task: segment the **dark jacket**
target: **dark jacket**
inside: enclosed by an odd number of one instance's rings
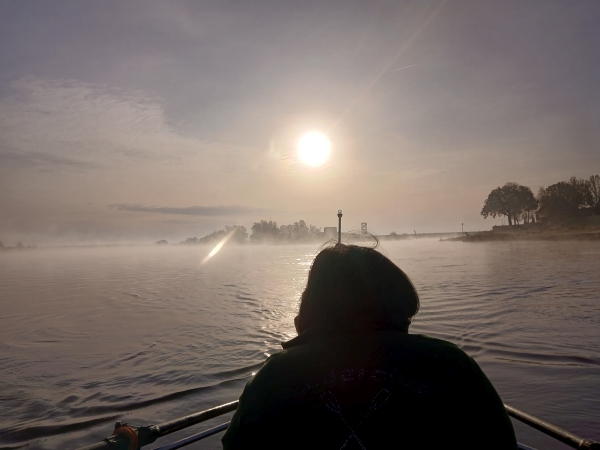
[[[421,335],[408,334],[404,325],[394,326],[365,326],[334,333],[312,329],[283,344],[283,351],[270,357],[246,387],[240,399],[240,404],[222,441],[225,449],[259,448],[264,449],[360,449],[365,450],[388,448],[417,449],[449,448],[472,449],[517,449],[517,444],[511,422],[496,391],[474,360],[453,344]]]

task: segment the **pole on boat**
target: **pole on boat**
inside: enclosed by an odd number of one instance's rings
[[[160,447],[156,447],[151,450],[175,450],[191,444],[200,440],[218,433],[227,429],[230,423],[231,422],[227,422],[222,424],[180,440],[170,444],[165,445]]]
[[[229,403],[156,425],[135,427],[117,422],[114,434],[101,442],[77,449],[80,450],[123,450],[138,449],[143,446],[153,443],[158,438],[182,429],[238,409],[239,401]],[[600,450],[600,443],[595,441],[583,438],[538,418],[505,404],[503,405],[510,416],[562,442],[575,449],[582,450]],[[228,422],[183,439],[174,443],[155,448],[154,450],[172,450],[177,449],[224,430],[229,426]],[[122,428],[130,428],[137,434],[137,438],[132,439],[129,432],[118,432]],[[519,449],[530,449],[532,448],[519,444]]]
[[[342,213],[342,209],[338,210],[338,214],[337,215],[339,219],[338,234],[338,243],[341,243],[341,227]]]
[[[508,405],[504,404],[505,409],[510,416],[564,443],[573,448],[581,450],[600,450],[600,443],[595,441],[586,439],[552,424],[519,410]]]
[[[115,433],[111,436],[106,438],[101,442],[84,447],[79,448],[78,450],[123,450],[138,449],[143,446],[148,445],[154,442],[159,438],[188,427],[222,415],[237,409],[240,402],[236,400],[219,406],[155,425],[134,427],[127,424],[122,424],[120,421],[115,424]],[[118,432],[123,428],[133,429],[135,436],[128,432],[124,433]]]

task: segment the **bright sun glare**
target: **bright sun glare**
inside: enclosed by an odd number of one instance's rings
[[[297,146],[298,157],[303,163],[309,166],[316,167],[323,165],[329,158],[331,150],[331,144],[327,136],[319,132],[310,132],[303,135],[299,140]]]

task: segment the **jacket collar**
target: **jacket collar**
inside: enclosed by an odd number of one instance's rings
[[[342,327],[332,327],[318,326],[309,329],[289,341],[280,343],[284,349],[301,345],[313,340],[326,337],[330,338],[343,335],[352,335],[366,333],[375,333],[385,331],[398,331],[404,333],[408,333],[408,328],[412,320],[392,314],[391,317],[387,317],[383,320],[366,320],[363,318],[359,321],[347,323]]]

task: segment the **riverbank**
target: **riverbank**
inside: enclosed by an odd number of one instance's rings
[[[600,227],[562,227],[564,228],[548,229],[513,230],[501,230],[486,231],[475,233],[468,233],[467,235],[458,237],[447,240],[451,241],[474,242],[505,241],[531,241],[535,240],[550,241],[600,241]]]

